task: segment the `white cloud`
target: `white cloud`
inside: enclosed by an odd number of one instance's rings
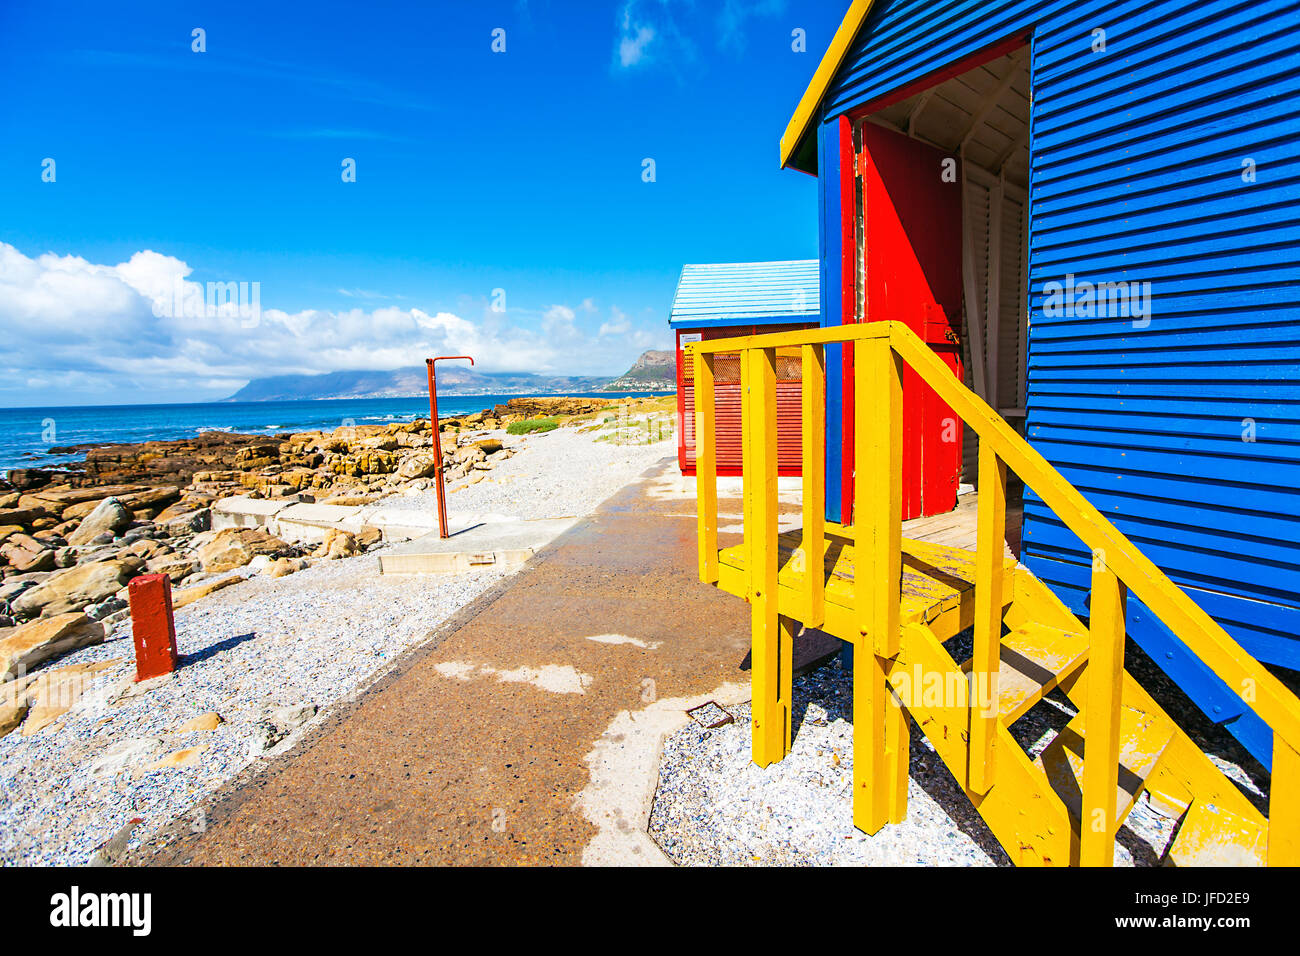
[[[633,66],[642,61],[645,56],[645,49],[654,37],[654,32],[652,28],[645,26],[639,26],[636,30],[635,36],[625,35],[621,38],[619,46],[620,64],[625,68]]]
[[[539,317],[521,310],[504,317],[486,309],[478,322],[456,314],[387,305],[371,309],[284,311],[270,306],[262,289],[256,317],[241,313],[234,302],[215,309],[203,308],[208,284],[194,281],[189,263],[148,249],[115,266],[96,264],[78,256],[40,255],[32,259],[9,244],[0,243],[0,404],[30,404],[26,389],[47,390],[46,400],[57,400],[61,391],[109,396],[124,388],[143,393],[194,393],[195,400],[233,392],[249,379],[267,375],[410,367],[435,354],[473,354],[480,370],[549,372],[559,374],[618,374],[632,362],[638,337],[626,337],[633,324],[615,307],[596,335],[586,330],[577,313],[589,316],[595,306],[554,304]],[[638,331],[646,340],[655,338],[660,321],[650,320]],[[176,307],[198,302],[197,313]]]
[[[633,22],[633,5],[630,1],[622,9],[620,31],[618,43],[618,56],[620,65],[624,68],[635,66],[647,57],[646,49],[656,36],[654,28],[643,22]]]
[[[600,326],[598,334],[602,338],[611,336],[626,335],[631,329],[631,324],[627,316],[616,307],[612,307],[611,312],[611,318]]]
[[[699,61],[701,54],[700,46],[717,48],[734,56],[743,54],[747,44],[749,30],[755,21],[766,20],[761,28],[770,32],[787,9],[787,0],[726,0],[702,8],[692,0],[625,0],[618,13],[615,24],[614,69],[627,71],[652,67],[665,68],[686,80],[680,66]],[[782,43],[788,42],[789,28],[782,26],[779,36]]]
[[[784,13],[786,5],[785,0],[725,0],[717,16],[718,47],[738,52],[743,49],[746,43],[746,27],[750,19],[760,17],[769,17]]]

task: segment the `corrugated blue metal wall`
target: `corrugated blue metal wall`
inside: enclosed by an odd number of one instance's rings
[[[1300,5],[1290,0],[1190,5],[1176,2],[1062,3],[880,0],[827,94],[824,119],[880,98],[1014,35],[1033,35],[1033,81],[1027,435],[1039,450],[1253,654],[1266,661],[1300,668],[1300,286]],[[1216,719],[1225,722],[1263,760],[1269,751],[1262,724],[1136,603],[1130,610],[1131,634]],[[1086,612],[1087,560],[1080,543],[1031,495],[1025,518],[1025,561],[1078,611]],[[1073,281],[1150,283],[1150,317],[1048,313],[1045,286]],[[1093,52],[1094,29],[1105,29],[1106,52]]]

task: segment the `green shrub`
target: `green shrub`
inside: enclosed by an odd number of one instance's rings
[[[559,424],[558,419],[552,418],[532,419],[513,422],[507,426],[507,433],[511,435],[522,435],[537,432],[546,432],[556,429]]]

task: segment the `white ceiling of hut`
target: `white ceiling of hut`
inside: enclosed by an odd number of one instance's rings
[[[1007,181],[1027,189],[1029,166],[1028,142],[1030,81],[1028,48],[1023,48],[973,69],[871,115],[870,120],[901,131],[950,153],[963,151],[967,161],[996,176],[1004,173]]]

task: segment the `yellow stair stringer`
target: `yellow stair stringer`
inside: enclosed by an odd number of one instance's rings
[[[1163,812],[1177,814],[1184,812],[1194,801],[1213,803],[1267,830],[1267,819],[1249,799],[1229,780],[1126,670],[1121,694],[1123,704],[1165,720],[1175,731],[1157,768],[1144,784],[1153,801]],[[1047,586],[1026,569],[1018,568],[1014,573],[1014,595],[1004,620],[1011,626],[1030,620],[1071,630],[1086,631],[1081,622]],[[1087,665],[1063,680],[1058,687],[1081,710],[1086,699]]]
[[[1078,850],[1066,807],[1050,787],[1044,773],[1034,765],[1006,728],[999,723],[995,747],[998,754],[997,781],[984,796],[966,789],[966,794],[1016,866],[1070,865]],[[969,711],[966,702],[943,690],[966,682],[966,677],[929,628],[916,623],[901,628],[900,651],[889,668],[888,679],[911,717],[923,731],[956,780],[965,790],[969,749]]]

